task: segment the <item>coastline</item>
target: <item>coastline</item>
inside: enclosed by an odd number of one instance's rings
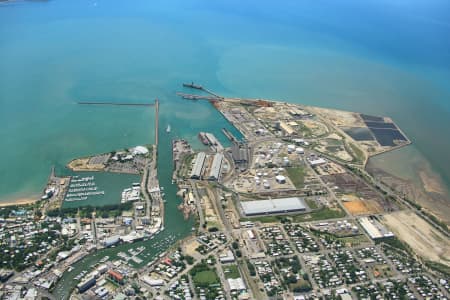
[[[384,182],[403,195],[421,206],[446,224],[450,224],[450,195],[449,188],[437,172],[433,170],[429,162],[412,144],[407,147],[384,153],[370,158],[365,168],[372,176]]]
[[[39,199],[34,197],[27,197],[23,198],[18,198],[14,200],[8,200],[4,202],[0,202],[0,207],[5,207],[19,205],[25,205],[32,204],[36,203]]]

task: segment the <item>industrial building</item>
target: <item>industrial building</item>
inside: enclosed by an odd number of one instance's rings
[[[234,278],[229,278],[227,279],[230,289],[230,291],[241,291],[246,290],[246,287],[244,282],[242,278],[239,277],[239,278],[232,279]]]
[[[233,160],[237,163],[247,163],[248,161],[248,145],[244,143],[234,142],[232,146],[232,154]]]
[[[208,180],[218,180],[220,176],[220,174],[222,163],[224,156],[222,153],[218,153],[216,154],[215,155],[212,164],[209,175]]]
[[[395,236],[394,235],[394,234],[386,229],[383,225],[376,220],[372,218],[373,219],[369,219],[368,217],[363,217],[359,219],[359,222],[370,238],[374,240],[375,239],[391,237]]]
[[[254,216],[272,214],[278,214],[296,212],[307,211],[307,206],[303,199],[298,197],[291,197],[289,198],[285,198],[264,200],[246,201],[242,201],[241,204],[244,215],[249,216]]]
[[[92,276],[92,277],[87,278],[86,280],[78,284],[77,287],[79,293],[83,293],[89,289],[93,286],[94,286],[96,282],[96,278]]]
[[[295,131],[292,127],[285,122],[284,121],[280,121],[278,125],[278,128],[282,130],[285,134],[286,135],[291,135],[296,132]]]
[[[195,160],[194,165],[191,172],[191,176],[189,176],[193,179],[200,179],[202,172],[203,166],[206,158],[206,154],[203,152],[199,152],[201,153],[198,153]]]

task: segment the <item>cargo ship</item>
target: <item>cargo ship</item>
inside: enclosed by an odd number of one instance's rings
[[[209,144],[210,146],[210,143],[206,136],[204,132],[200,132],[198,135],[198,137],[203,144],[208,146]]]

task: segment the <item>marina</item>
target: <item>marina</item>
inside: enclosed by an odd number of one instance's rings
[[[91,196],[105,195],[105,190],[98,190],[95,180],[95,176],[90,176],[80,177],[76,175],[71,178],[69,185],[69,188],[65,196],[65,200],[63,200],[67,202],[80,201],[86,201]]]
[[[103,172],[69,172],[70,180],[68,183],[68,187],[61,207],[66,208],[79,207],[88,205],[93,206],[113,205],[121,203],[123,191],[128,188],[132,188],[134,183],[138,182],[140,180],[140,176],[132,174],[126,174]]]

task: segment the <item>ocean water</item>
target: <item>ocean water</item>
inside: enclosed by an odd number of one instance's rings
[[[74,103],[81,100],[152,101],[157,96],[162,102],[162,122],[170,123],[177,134],[195,140],[196,131],[214,126],[218,116],[208,104],[193,105],[175,97],[182,82],[194,80],[220,93],[230,96],[268,98],[391,116],[413,141],[417,153],[429,161],[434,169],[448,185],[450,181],[450,140],[446,131],[450,123],[450,4],[444,0],[418,1],[359,1],[355,0],[285,1],[184,1],[55,0],[51,1],[16,1],[0,4],[0,136],[2,152],[0,162],[0,201],[31,197],[40,194],[52,165],[63,166],[74,157],[152,142],[154,138],[152,109],[137,107],[81,107]]]

